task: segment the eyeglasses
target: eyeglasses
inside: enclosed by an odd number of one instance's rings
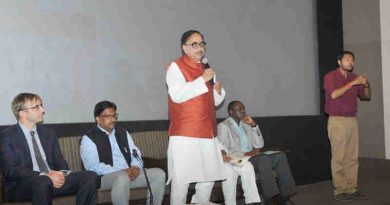
[[[203,48],[206,46],[206,43],[207,42],[203,41],[199,43],[198,42],[194,42],[190,44],[183,44],[187,46],[192,46],[192,48],[196,49],[200,47]]]
[[[44,108],[43,104],[38,104],[40,105],[36,105],[32,107],[26,108],[22,108],[21,111],[32,109],[32,110],[36,110],[40,108],[44,109]]]
[[[114,113],[116,114],[106,115],[100,115],[100,117],[108,119],[118,119],[119,115],[118,113]]]

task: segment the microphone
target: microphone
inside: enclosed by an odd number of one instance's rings
[[[204,68],[207,69],[211,68],[210,67],[209,62],[208,64],[208,59],[207,58],[203,58],[202,61],[203,65],[204,63]],[[214,84],[214,78],[212,78],[209,82],[212,87]]]
[[[142,160],[139,156],[135,148],[134,150],[133,148],[132,153],[133,157],[137,159],[141,164],[142,165],[142,169],[144,173],[147,184],[148,189],[150,194],[150,204],[153,205],[153,195],[151,189],[150,184],[145,168]]]

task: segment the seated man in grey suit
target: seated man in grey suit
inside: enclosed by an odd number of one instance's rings
[[[296,193],[296,185],[289,168],[288,162],[284,152],[263,153],[270,150],[270,149],[263,148],[264,144],[263,138],[257,123],[248,115],[246,115],[244,105],[239,101],[233,101],[229,103],[228,108],[229,117],[218,125],[218,138],[222,145],[227,149],[229,153],[240,152],[245,153],[246,156],[252,156],[249,160],[252,164],[256,172],[260,176],[260,180],[265,200],[268,204],[273,203],[285,205],[293,204],[289,197]],[[274,173],[276,173],[278,180],[276,180]]]
[[[103,101],[95,105],[94,113],[96,126],[85,134],[82,138],[80,148],[80,153],[85,169],[96,172],[101,178],[101,190],[111,190],[111,197],[113,205],[128,205],[130,197],[130,188],[143,187],[147,187],[146,177],[142,171],[143,167],[140,150],[135,145],[130,135],[126,130],[116,127],[116,123],[118,118],[117,107],[113,102]],[[158,168],[146,169],[147,176],[150,180],[150,184],[152,195],[149,191],[147,198],[147,204],[161,205],[163,199],[165,187],[165,172]],[[154,196],[154,200],[149,200],[151,196]]]

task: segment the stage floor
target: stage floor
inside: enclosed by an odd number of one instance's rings
[[[299,186],[297,195],[293,197],[293,201],[298,205],[338,205],[342,204],[355,205],[390,205],[390,160],[361,158],[359,161],[359,175],[358,182],[360,191],[369,197],[369,200],[364,200],[349,202],[339,202],[333,199],[333,190],[331,181],[325,181],[313,184]]]

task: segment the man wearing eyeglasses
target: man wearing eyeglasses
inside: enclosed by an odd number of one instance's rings
[[[169,175],[168,182],[172,181],[171,188],[171,204],[182,205],[186,203],[187,192],[189,183],[196,182],[196,192],[192,198],[192,203],[205,203],[209,200],[214,181],[224,179],[222,171],[223,165],[221,151],[218,147],[216,140],[216,116],[215,107],[222,103],[225,93],[220,82],[210,83],[215,76],[213,68],[205,69],[205,65],[201,63],[204,56],[206,43],[200,31],[190,30],[181,35],[181,47],[183,55],[168,66],[166,73],[166,80],[169,95],[168,100],[170,124],[169,131],[168,164]]]
[[[140,150],[135,145],[130,135],[126,130],[116,127],[116,123],[118,118],[117,107],[113,102],[107,101],[101,101],[95,105],[94,112],[96,126],[85,134],[82,138],[80,148],[80,153],[85,169],[96,172],[101,178],[101,183],[100,190],[111,190],[111,197],[113,205],[128,205],[130,197],[130,188],[147,187],[146,179],[142,169],[143,165],[142,163]],[[152,194],[154,198],[154,205],[161,205],[163,199],[165,187],[165,172],[158,168],[145,169],[150,182]],[[148,191],[147,204],[150,204],[150,194]]]
[[[65,195],[77,194],[76,205],[92,205],[96,204],[96,194],[98,178],[94,172],[87,171],[81,172],[70,172],[68,165],[64,159],[59,146],[57,134],[53,130],[41,125],[43,121],[44,110],[41,99],[37,94],[27,93],[20,93],[12,100],[12,110],[18,122],[18,123],[2,131],[0,135],[0,168],[5,178],[5,193],[6,201],[31,201],[33,205],[47,205],[52,204],[52,198]]]

